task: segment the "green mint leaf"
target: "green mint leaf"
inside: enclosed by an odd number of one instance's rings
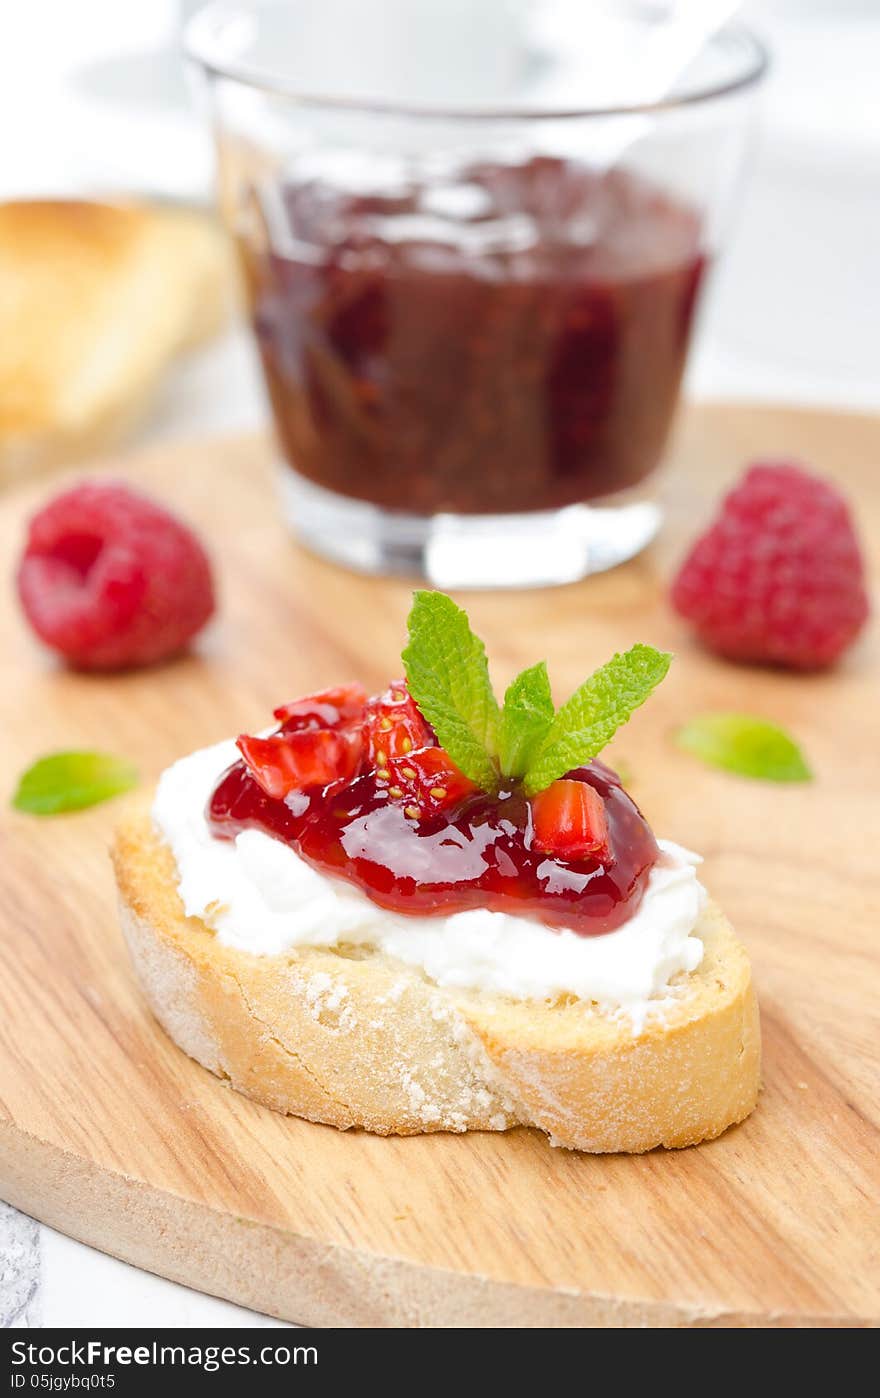
[[[627,652],[616,655],[589,678],[558,711],[544,741],[526,771],[524,784],[527,795],[534,795],[570,770],[583,764],[596,755],[666,676],[672,656],[643,644],[636,644]]]
[[[85,751],[64,751],[49,755],[36,762],[22,775],[11,804],[20,811],[38,815],[49,815],[82,809],[101,802],[132,788],[138,781],[138,772],[129,762],[105,753]]]
[[[499,756],[502,775],[519,779],[524,775],[534,754],[546,738],[554,718],[554,707],[546,665],[543,661],[521,672],[506,690],[499,731]]]
[[[676,743],[708,764],[752,778],[781,782],[810,781],[812,774],[797,745],[783,729],[761,718],[743,714],[722,712],[697,716],[674,734]]]
[[[465,612],[442,592],[416,591],[408,621],[409,641],[402,655],[410,692],[424,717],[433,726],[440,743],[463,773],[485,790],[494,790],[498,784],[497,753],[498,705],[491,686],[484,645],[472,632]]]

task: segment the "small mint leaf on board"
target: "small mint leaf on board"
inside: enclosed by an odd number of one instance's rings
[[[542,661],[518,675],[507,689],[502,709],[498,740],[500,767],[503,775],[514,778],[522,778],[534,754],[546,737],[552,724],[555,713],[546,663]]]
[[[705,714],[694,718],[675,733],[676,744],[708,764],[751,778],[777,782],[799,782],[812,780],[812,773],[796,743],[783,729],[759,717],[738,713],[721,712]]]
[[[138,781],[137,769],[130,763],[107,753],[89,751],[62,751],[42,757],[24,772],[12,800],[12,805],[19,811],[37,815],[52,815],[90,807],[131,789]]]
[[[402,655],[410,692],[420,711],[434,729],[439,741],[462,772],[486,791],[494,790],[498,785],[497,748],[499,709],[490,681],[484,645],[471,630],[466,613],[442,592],[416,591],[408,621],[409,641]]]
[[[557,712],[548,733],[525,773],[524,785],[527,796],[535,795],[570,770],[578,767],[597,755],[667,674],[672,656],[645,644],[636,644],[624,653],[616,655],[592,675]]]

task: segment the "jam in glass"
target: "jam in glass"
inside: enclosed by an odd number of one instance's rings
[[[659,463],[679,390],[695,304],[705,268],[697,212],[622,168],[598,174],[582,162],[539,155],[518,164],[481,163],[431,178],[400,173],[376,193],[361,193],[341,175],[318,172],[279,184],[259,210],[263,234],[242,240],[252,313],[277,429],[286,458],[299,476],[337,495],[418,516],[544,511],[615,494],[638,484]]]

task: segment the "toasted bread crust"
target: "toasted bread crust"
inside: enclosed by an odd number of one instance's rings
[[[276,1110],[344,1128],[358,1126],[380,1134],[506,1129],[520,1124],[545,1130],[556,1145],[592,1152],[642,1152],[657,1146],[682,1147],[715,1137],[753,1111],[761,1078],[759,1020],[748,959],[721,910],[709,905],[698,928],[706,946],[703,963],[635,1034],[630,1019],[575,1002],[523,1002],[438,987],[418,971],[378,954],[299,947],[282,956],[256,956],[221,945],[203,921],[183,915],[173,857],[145,816],[134,816],[118,830],[113,852],[124,932],[139,979],[157,1019],[183,1050],[241,1092]]]
[[[212,217],[184,209],[133,203],[110,204],[72,200],[31,200],[0,204],[0,477],[77,458],[117,438],[140,414],[175,353],[213,335],[228,318],[234,301],[234,266],[228,241]]]

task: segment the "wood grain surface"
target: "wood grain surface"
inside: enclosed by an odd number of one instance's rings
[[[534,1133],[378,1139],[282,1118],[238,1096],[182,1055],[153,1023],[132,977],[117,928],[106,843],[120,803],[43,821],[12,813],[7,802],[21,768],[46,751],[69,746],[102,746],[137,760],[147,783],[185,750],[264,723],[273,703],[307,689],[355,676],[378,687],[397,671],[410,586],[349,575],[296,549],[275,518],[267,444],[259,439],[191,443],[112,463],[110,469],[180,507],[204,532],[219,565],[221,615],[191,657],[145,673],[103,679],[64,673],[30,638],[6,581],[0,601],[2,789],[0,884],[0,1195],[51,1225],[153,1271],[282,1317],[322,1325],[869,1325],[880,1321],[880,1042],[877,633],[873,628],[834,674],[806,677],[732,667],[699,652],[663,600],[671,566],[728,479],[753,455],[801,455],[836,477],[849,492],[876,571],[880,523],[880,421],[856,416],[741,406],[692,409],[682,425],[664,490],[670,525],[653,548],[624,568],[563,590],[468,597],[475,626],[486,637],[498,686],[520,666],[546,654],[559,698],[610,653],[640,638],[677,651],[671,676],[610,749],[632,774],[631,788],[658,832],[705,852],[705,879],[751,949],[763,1012],[766,1086],[754,1117],[713,1143],[678,1153],[593,1158],[553,1150]],[[811,786],[767,786],[706,769],[671,745],[670,733],[686,716],[713,708],[746,709],[782,722],[799,738],[817,775]],[[45,483],[0,501],[0,549],[11,575],[27,515],[46,492]]]

